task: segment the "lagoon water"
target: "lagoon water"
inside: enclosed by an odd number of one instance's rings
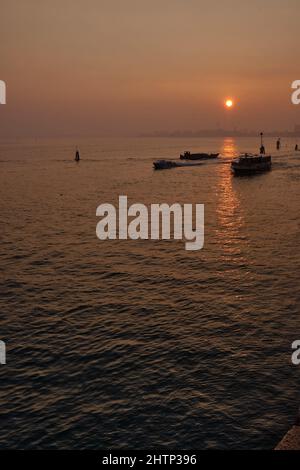
[[[300,368],[291,364],[291,342],[300,338],[299,300],[300,251],[299,247],[300,155],[293,152],[295,141],[284,139],[281,151],[275,152],[275,139],[266,140],[266,149],[274,155],[272,172],[253,177],[236,178],[230,173],[229,160],[240,151],[256,151],[259,139],[141,139],[85,140],[78,142],[82,158],[79,164],[74,162],[74,141],[2,142],[0,146],[1,275],[0,338],[6,342],[8,364],[0,366],[0,448],[64,448],[101,449],[105,448],[268,449],[273,447],[292,424],[299,405]],[[182,241],[99,241],[96,237],[96,207],[103,202],[117,204],[118,195],[127,195],[130,203],[205,203],[205,245],[202,251],[187,252]],[[185,149],[197,151],[221,151],[221,158],[198,167],[153,172],[152,161],[159,158],[175,158]]]

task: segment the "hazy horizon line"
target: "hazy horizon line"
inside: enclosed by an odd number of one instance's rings
[[[200,129],[198,131],[186,130],[172,130],[174,131],[159,130],[143,132],[136,134],[129,134],[109,133],[100,135],[95,133],[78,135],[72,134],[66,134],[30,135],[0,136],[0,141],[25,140],[70,139],[89,139],[93,138],[106,139],[120,139],[157,138],[193,138],[218,137],[222,138],[231,137],[258,137],[262,131],[265,137],[300,137],[300,125],[296,125],[294,130],[281,129],[265,131],[263,129],[257,130],[252,130],[242,129],[244,130],[232,129],[227,130],[222,128]]]

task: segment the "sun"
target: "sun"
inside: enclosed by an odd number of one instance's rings
[[[225,102],[225,106],[228,108],[232,108],[234,103],[233,104],[233,100],[231,99],[227,99]]]

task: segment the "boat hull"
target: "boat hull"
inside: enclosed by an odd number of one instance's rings
[[[207,160],[214,159],[218,158],[219,154],[212,154],[198,153],[194,153],[192,154],[188,152],[184,152],[186,153],[180,155],[180,159],[183,160]]]
[[[244,157],[234,160],[231,164],[231,168],[234,174],[239,176],[246,175],[256,174],[266,172],[271,170],[272,166],[271,156],[255,156],[253,157]]]
[[[257,174],[269,171],[271,170],[271,167],[267,167],[269,168],[259,169],[248,169],[232,168],[234,174],[238,176],[249,175]]]
[[[155,170],[171,169],[172,168],[177,167],[176,162],[164,160],[159,160],[154,162],[153,161],[153,166]]]
[[[191,167],[203,165],[199,162],[194,163],[188,162],[178,162],[162,160],[160,160],[158,161],[153,162],[153,166],[155,170],[160,170],[173,168],[182,167]]]

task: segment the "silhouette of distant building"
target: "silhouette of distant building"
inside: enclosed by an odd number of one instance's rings
[[[158,137],[181,138],[186,137],[190,138],[211,137],[258,137],[260,130],[253,130],[233,128],[234,129],[226,129],[218,127],[213,129],[187,130],[180,130],[170,131],[164,130],[140,134],[141,137]],[[300,136],[300,124],[294,125],[294,130],[272,130],[264,132],[265,137],[289,137]]]

